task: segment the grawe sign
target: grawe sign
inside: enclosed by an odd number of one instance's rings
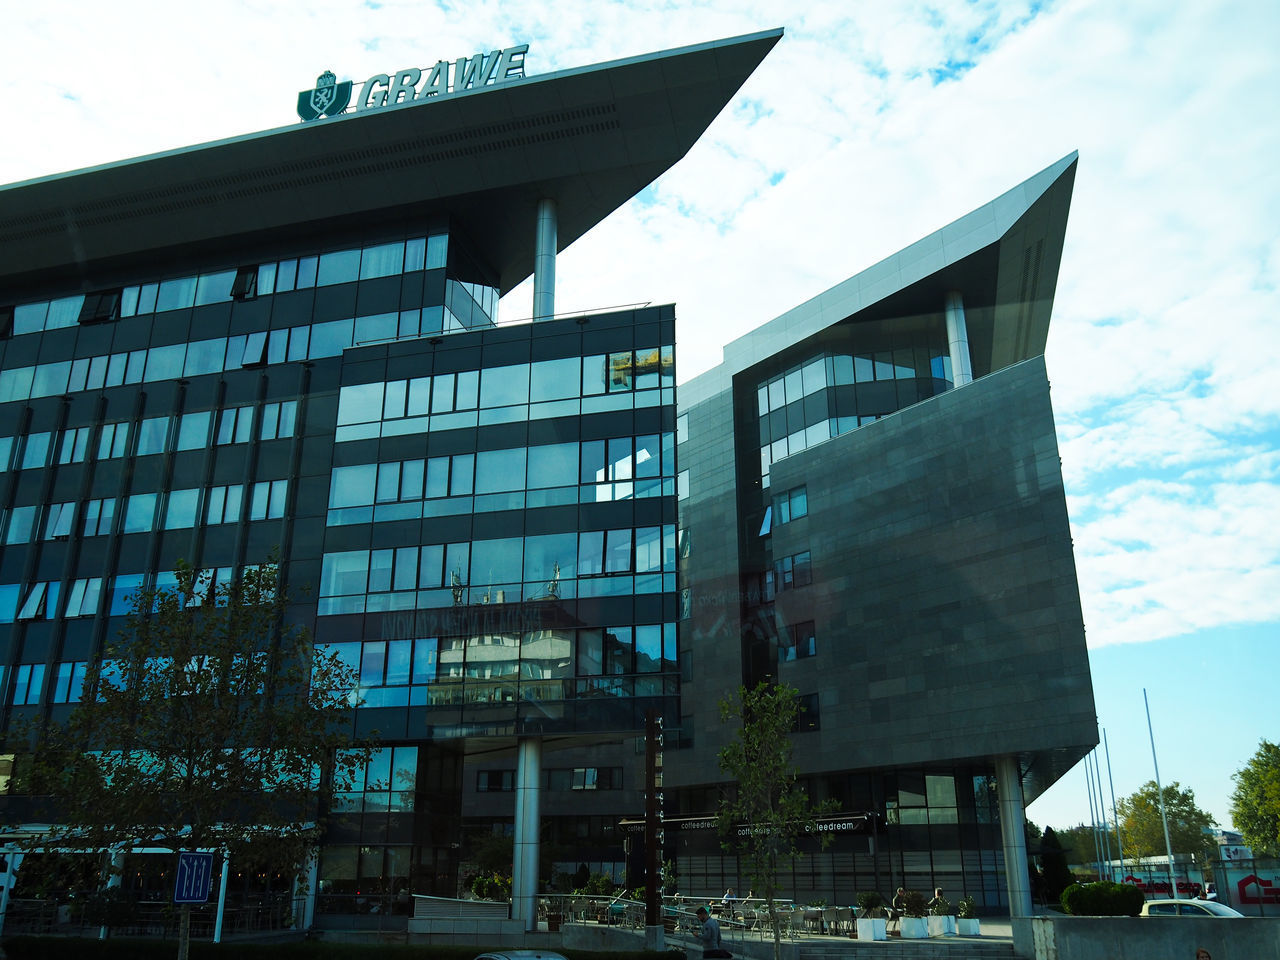
[[[355,99],[355,108],[359,112],[432,97],[523,77],[528,44],[522,44],[452,61],[441,60],[428,70],[414,67],[400,70],[393,74],[378,74],[365,81]],[[317,78],[316,88],[298,93],[298,114],[304,122],[342,113],[350,106],[353,81],[338,82],[332,71],[326,71]]]

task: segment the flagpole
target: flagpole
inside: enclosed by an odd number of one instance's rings
[[[1177,899],[1176,882],[1174,876],[1174,864],[1162,787],[1159,774],[1148,699],[1145,687],[1143,691],[1149,730],[1149,737],[1151,743],[1157,788],[1157,793],[1162,820],[1168,860],[1168,869],[1170,882],[1171,898]]]

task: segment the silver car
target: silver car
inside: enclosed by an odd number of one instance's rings
[[[1201,900],[1151,900],[1144,903],[1140,916],[1190,916],[1227,918],[1244,917],[1241,913],[1217,901]]]

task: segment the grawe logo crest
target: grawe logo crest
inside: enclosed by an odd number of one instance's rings
[[[327,70],[317,78],[315,89],[300,92],[298,96],[297,112],[303,121],[311,121],[323,116],[334,116],[343,112],[349,104],[352,87],[352,81],[337,82],[335,74]]]

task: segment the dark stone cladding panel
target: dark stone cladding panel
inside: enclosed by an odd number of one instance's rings
[[[782,623],[816,621],[818,656],[782,666],[780,679],[820,696],[821,731],[796,739],[796,761],[808,771],[938,763],[955,759],[1069,749],[1096,742],[1095,712],[1061,472],[1043,358],[1039,356],[912,407],[773,465],[772,482],[776,490],[807,484],[809,517],[773,529],[775,557],[811,550],[814,584],[778,594],[777,610]]]

